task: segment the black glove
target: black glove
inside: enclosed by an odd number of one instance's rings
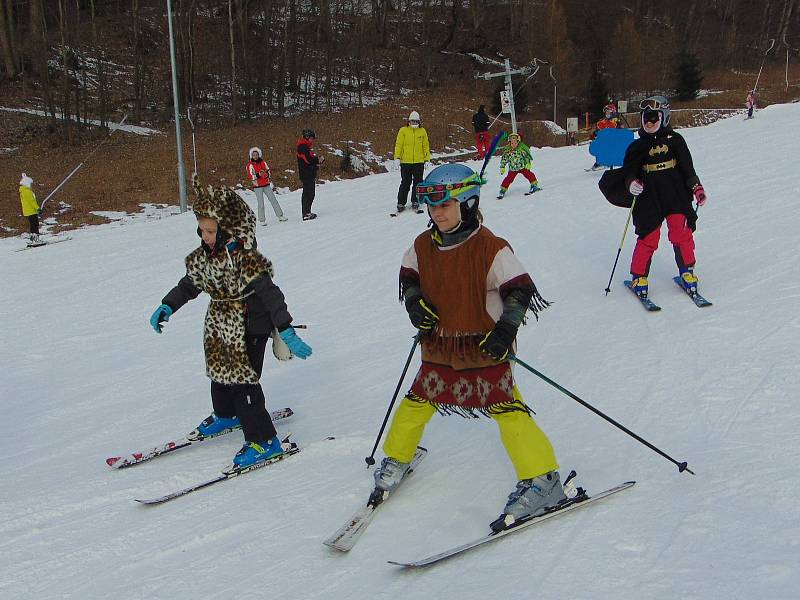
[[[439,319],[436,308],[425,301],[424,297],[420,295],[416,295],[406,299],[405,306],[411,322],[414,327],[424,332],[430,332],[434,327]]]
[[[502,320],[497,322],[494,329],[486,335],[479,344],[480,350],[494,360],[499,361],[504,361],[510,352],[517,333],[517,328],[510,324]]]

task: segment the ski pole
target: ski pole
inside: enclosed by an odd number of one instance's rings
[[[509,359],[512,360],[582,405],[629,435],[641,443],[662,456],[671,462],[678,466],[679,472],[686,471],[691,474],[695,474],[692,470],[688,468],[687,462],[678,462],[667,454],[638,435],[594,407],[574,394],[513,355],[509,354]]]
[[[375,463],[374,455],[387,423],[397,397],[401,386],[418,343],[422,334],[418,333],[414,338],[414,340],[399,381],[398,382],[393,396],[388,408],[384,419],[374,445],[370,456],[366,457],[365,461],[368,467],[374,465]]]
[[[194,169],[193,173],[198,173],[197,168],[196,152],[195,137],[195,126],[191,114],[192,110],[191,107],[188,107],[187,112],[187,119],[190,125],[192,136],[193,158]]]
[[[85,157],[82,162],[72,170],[66,178],[61,181],[55,189],[50,192],[40,205],[40,211],[43,211],[46,202],[82,167],[85,163],[111,136],[116,131],[123,125],[128,116],[126,113],[122,120],[116,128],[112,129],[108,136]]]
[[[479,174],[479,178],[483,179],[483,175],[488,165],[491,158],[500,142],[508,135],[504,132],[500,132],[494,136],[486,153],[486,156],[480,172]]]
[[[632,216],[632,212],[636,202],[637,196],[634,195],[631,207],[628,215],[623,233],[618,249],[608,284],[605,290],[607,296],[610,291],[610,288],[613,277],[624,242],[627,232]]]

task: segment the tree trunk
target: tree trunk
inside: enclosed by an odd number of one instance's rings
[[[238,99],[236,83],[236,69],[235,42],[233,22],[233,0],[228,0],[228,24],[229,30],[230,52],[231,78],[230,76],[231,94],[231,106],[233,122],[235,124],[238,120]]]
[[[15,55],[14,41],[12,24],[13,20],[13,8],[10,0],[0,0],[0,49],[2,52],[3,66],[8,79],[14,78],[17,74]]]

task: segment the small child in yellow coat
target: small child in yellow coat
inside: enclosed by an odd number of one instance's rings
[[[32,188],[33,179],[23,172],[20,182],[19,193],[23,216],[29,220],[30,234],[28,245],[38,245],[42,243],[39,237],[39,220],[40,208]]]

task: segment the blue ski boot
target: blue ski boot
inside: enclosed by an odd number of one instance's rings
[[[219,417],[213,413],[203,420],[199,426],[187,436],[190,439],[196,440],[204,438],[216,436],[231,430],[241,428],[240,421],[238,417],[227,418]]]
[[[233,463],[240,468],[244,468],[249,467],[257,463],[283,454],[283,449],[279,438],[275,435],[271,440],[263,442],[246,442],[233,459]]]
[[[632,283],[632,288],[635,293],[641,298],[647,298],[648,292],[648,282],[647,277],[641,276],[638,277],[634,276]]]
[[[679,273],[683,286],[687,293],[693,295],[697,293],[698,278],[694,275],[692,267],[680,270]]]
[[[528,194],[531,194],[540,191],[541,189],[538,184],[539,183],[535,183],[531,184]]]

